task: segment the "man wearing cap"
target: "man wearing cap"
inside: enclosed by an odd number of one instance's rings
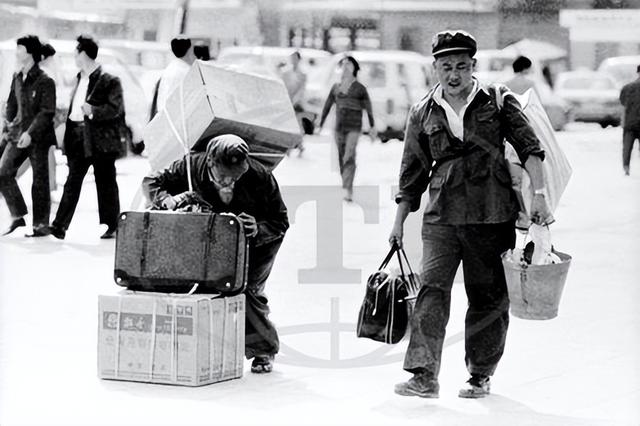
[[[266,282],[289,224],[286,207],[281,197],[278,185],[272,174],[262,165],[248,156],[249,148],[245,141],[235,135],[228,134],[212,138],[205,153],[196,153],[175,162],[167,169],[144,177],[143,186],[147,196],[155,208],[173,210],[184,204],[185,200],[201,197],[212,206],[212,211],[217,213],[228,212],[236,214],[244,227],[246,234],[250,238],[248,281],[245,293],[247,300],[245,354],[248,359],[252,359],[252,373],[267,373],[271,371],[274,357],[279,349],[279,339],[275,327],[268,319],[269,310],[267,297],[264,292]],[[193,190],[194,194],[188,192],[187,161],[190,161]]]
[[[446,327],[449,317],[452,282],[461,261],[463,266],[468,305],[465,321],[465,359],[470,378],[458,396],[465,398],[480,398],[489,394],[491,377],[503,353],[509,319],[509,301],[500,255],[515,244],[515,220],[519,210],[504,157],[504,137],[512,144],[531,177],[535,193],[532,204],[532,220],[539,224],[551,223],[552,219],[542,192],[544,186],[541,164],[544,153],[519,104],[504,86],[487,86],[472,77],[475,63],[476,40],[465,31],[446,31],[437,34],[431,43],[435,69],[439,82],[423,99],[412,107],[408,119],[396,201],[398,205],[395,222],[389,239],[391,244],[402,244],[404,222],[408,214],[418,210],[422,194],[428,190],[429,195],[423,218],[422,237],[423,241],[422,282],[411,321],[411,335],[403,368],[414,375],[411,379],[396,386],[395,392],[402,395],[435,398],[439,393],[438,377]],[[504,104],[499,108],[495,89],[501,92]]]

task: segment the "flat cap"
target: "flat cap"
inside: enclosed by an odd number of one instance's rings
[[[439,57],[451,54],[468,53],[473,57],[477,50],[477,43],[474,37],[468,33],[462,30],[448,30],[437,33],[432,40],[432,55],[435,57]]]
[[[227,167],[232,167],[243,164],[247,158],[249,151],[248,145],[243,139],[236,135],[230,134],[225,134],[212,138],[207,146],[207,156],[211,157],[213,161]]]

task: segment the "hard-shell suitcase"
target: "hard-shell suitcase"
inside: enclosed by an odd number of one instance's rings
[[[246,285],[248,262],[248,243],[241,224],[234,214],[199,213],[189,213],[162,211],[146,211],[144,212],[125,212],[120,215],[116,239],[114,278],[117,284],[133,290],[168,292],[187,292],[195,290],[200,293],[221,293],[230,294],[242,291]]]

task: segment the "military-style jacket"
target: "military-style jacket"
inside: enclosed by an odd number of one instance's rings
[[[504,139],[513,145],[523,165],[530,154],[544,159],[544,153],[536,136],[518,102],[503,85],[490,87],[479,82],[479,90],[468,106],[463,118],[464,133],[463,140],[456,138],[451,132],[445,111],[432,97],[438,86],[410,110],[406,130],[399,182],[399,192],[396,196],[396,202],[409,201],[412,211],[418,210],[422,194],[428,189],[429,196],[424,216],[424,223],[456,225],[506,222],[515,218],[519,209],[511,184],[511,178],[504,156]],[[494,88],[500,91],[504,104],[499,108]]]

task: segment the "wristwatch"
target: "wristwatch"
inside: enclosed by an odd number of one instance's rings
[[[545,192],[546,188],[544,187],[541,188],[536,190],[534,190],[534,195],[545,195]]]

